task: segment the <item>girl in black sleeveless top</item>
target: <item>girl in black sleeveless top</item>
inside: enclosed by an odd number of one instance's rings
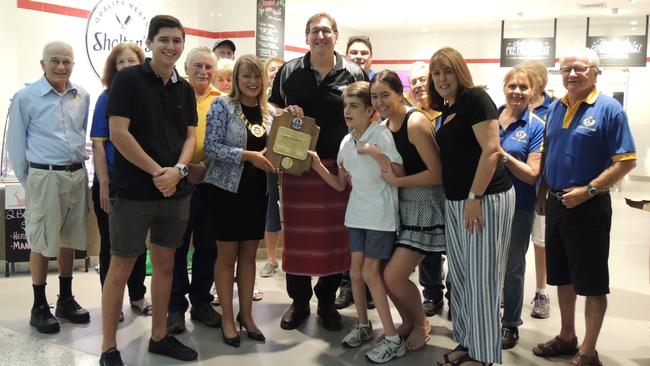
[[[383,178],[389,183],[399,188],[400,228],[395,250],[384,271],[384,278],[389,295],[400,313],[403,323],[398,329],[399,335],[408,336],[406,346],[410,351],[423,347],[429,337],[430,325],[423,311],[417,286],[409,280],[409,276],[426,254],[445,251],[444,228],[444,195],[440,186],[441,172],[439,156],[431,124],[424,114],[414,109],[408,111],[403,102],[403,87],[397,74],[387,69],[377,74],[371,82],[371,97],[373,106],[385,120],[385,124],[392,132],[397,148],[404,162],[405,176],[398,177],[391,171],[384,172]]]

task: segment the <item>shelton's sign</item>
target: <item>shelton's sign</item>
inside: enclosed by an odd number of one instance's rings
[[[591,49],[598,54],[601,67],[645,67],[646,63],[647,51],[646,46],[648,37],[639,35],[630,36],[612,37],[605,37],[591,36],[587,37],[587,47]]]
[[[549,67],[553,67],[555,62],[555,38],[503,38],[501,42],[501,48],[500,67],[511,67],[516,65],[525,60],[539,60]]]
[[[133,0],[100,0],[89,15],[86,33],[86,50],[91,65],[96,74],[101,78],[105,61],[112,48],[120,42],[133,42],[139,45],[146,54],[150,51],[145,44],[150,18],[148,11],[143,6],[141,1]]]

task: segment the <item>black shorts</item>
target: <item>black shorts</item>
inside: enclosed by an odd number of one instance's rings
[[[597,296],[609,293],[609,280],[608,263],[612,209],[611,208],[611,199],[609,194],[600,194],[571,209],[565,208],[556,197],[549,195],[546,204],[546,251],[548,284],[557,286],[574,284],[576,294],[583,296]]]

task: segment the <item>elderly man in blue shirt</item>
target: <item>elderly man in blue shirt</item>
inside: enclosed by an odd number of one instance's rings
[[[60,328],[58,320],[50,312],[45,291],[49,258],[58,257],[60,290],[55,312],[57,317],[66,319],[74,323],[87,323],[90,319],[89,313],[76,302],[71,290],[74,250],[87,250],[86,222],[87,218],[87,175],[84,168],[86,132],[89,104],[89,95],[85,90],[69,81],[74,65],[74,59],[72,47],[62,42],[52,42],[45,45],[40,63],[44,73],[43,77],[19,91],[12,100],[9,115],[7,135],[7,150],[16,175],[25,190],[27,200],[25,218],[27,236],[31,245],[30,264],[34,295],[34,303],[31,311],[30,324],[42,333],[57,333]]]

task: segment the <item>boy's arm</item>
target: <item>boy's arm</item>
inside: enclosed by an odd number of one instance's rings
[[[314,171],[316,171],[327,184],[337,191],[341,192],[345,189],[347,184],[347,180],[345,175],[345,171],[343,168],[339,168],[338,175],[333,175],[321,162],[319,157],[316,152],[312,151],[308,151],[308,152],[312,158],[312,164],[311,166]]]
[[[380,148],[376,145],[365,142],[360,141],[357,145],[357,152],[360,154],[366,154],[372,157],[379,165],[382,171],[385,172],[392,170],[395,176],[400,177],[405,175],[404,169],[402,164],[396,163],[390,160],[388,156],[382,152]]]

